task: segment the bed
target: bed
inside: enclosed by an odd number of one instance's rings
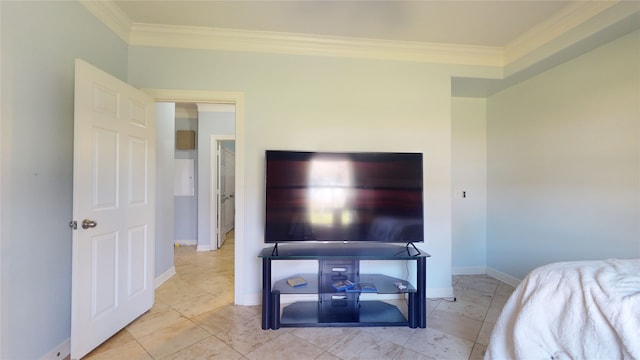
[[[576,359],[640,359],[640,259],[610,259],[599,261],[579,261],[555,263],[539,267],[530,272],[516,288],[506,303],[494,327],[484,360],[546,359],[551,360]]]

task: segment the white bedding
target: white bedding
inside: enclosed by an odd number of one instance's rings
[[[516,359],[597,359],[640,359],[640,259],[623,260],[613,259],[602,261],[582,261],[555,263],[537,268],[527,275],[513,293],[505,305],[493,330],[485,356],[485,360]]]

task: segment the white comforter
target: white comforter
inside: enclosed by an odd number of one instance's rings
[[[494,360],[537,359],[557,360],[562,359],[640,359],[640,259],[626,260],[582,261],[555,263],[537,268],[525,277],[506,303],[493,330],[485,358]]]

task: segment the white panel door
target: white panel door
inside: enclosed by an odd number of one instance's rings
[[[235,205],[235,154],[223,145],[224,141],[217,141],[217,160],[216,191],[217,197],[216,211],[217,217],[216,222],[217,226],[216,230],[217,248],[221,248],[226,240],[226,234],[233,229],[234,225]]]
[[[224,235],[234,228],[235,200],[235,153],[223,146],[222,155],[222,167],[221,171],[223,179],[222,182],[222,189],[223,197],[222,208],[223,220],[221,222]]]
[[[155,189],[155,99],[81,60],[76,60],[75,78],[73,219],[77,222],[72,241],[72,292],[71,359],[79,359],[152,307],[154,301]]]

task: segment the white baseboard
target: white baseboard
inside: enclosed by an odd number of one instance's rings
[[[196,251],[200,252],[205,251],[209,251],[213,250],[211,246],[212,245],[197,245],[196,250]]]
[[[175,266],[173,266],[170,268],[162,274],[156,277],[154,281],[154,289],[158,288],[161,285],[172,277],[176,274],[176,271]]]
[[[180,240],[175,240],[174,243],[175,245],[186,246],[196,246],[198,242],[196,241],[198,240],[187,239],[184,239]]]
[[[247,294],[240,299],[237,299],[237,301],[236,305],[249,306],[260,305],[262,302],[262,294],[260,293],[254,293],[252,294]]]
[[[487,274],[487,268],[483,266],[480,266],[476,267],[456,267],[452,268],[452,275],[470,275]]]
[[[43,356],[40,360],[54,360],[63,359],[70,355],[70,337]]]
[[[512,276],[491,268],[487,268],[486,274],[498,280],[515,287],[521,282],[521,279],[516,278]]]

